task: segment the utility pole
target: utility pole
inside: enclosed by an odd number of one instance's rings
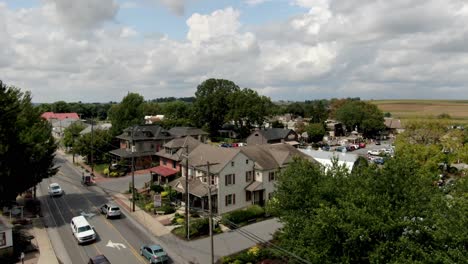
[[[92,118],[91,119],[91,175],[94,176],[94,163],[93,156],[94,148],[93,150],[94,146],[93,133],[94,132],[93,129],[93,124],[94,122]]]
[[[189,164],[188,155],[188,146],[186,143],[185,150],[185,156],[186,160],[185,165],[185,173],[186,177],[185,186],[186,196],[185,215],[185,228],[187,240],[191,239],[190,238],[189,233],[189,205],[190,201],[189,196],[190,196],[189,189],[189,177],[188,172],[189,174],[189,167],[188,169]]]
[[[207,164],[208,184],[208,196],[209,216],[209,230],[211,249],[211,264],[214,264],[214,252],[213,233],[213,226],[212,211],[211,192],[211,179],[210,168],[210,164],[207,160]]]
[[[131,140],[132,144],[131,146],[132,164],[132,212],[135,212],[135,190],[134,173],[134,152],[135,148],[134,141],[134,136],[135,126],[133,126],[131,136]]]

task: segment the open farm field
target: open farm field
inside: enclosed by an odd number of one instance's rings
[[[450,115],[451,119],[468,123],[468,100],[372,100],[371,103],[376,104],[381,111],[386,112],[390,112],[394,118],[407,119],[434,118],[443,113]]]

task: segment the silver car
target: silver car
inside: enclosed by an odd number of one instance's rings
[[[49,197],[50,196],[60,196],[64,194],[64,192],[58,183],[51,183],[48,188]]]
[[[105,215],[107,219],[108,218],[114,217],[118,218],[121,216],[121,212],[119,207],[116,205],[112,203],[107,203],[103,205],[100,208],[101,213]]]

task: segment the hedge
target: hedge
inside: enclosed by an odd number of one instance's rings
[[[224,215],[223,214],[222,223],[228,226],[229,226],[233,225],[231,223],[238,225],[242,223],[248,222],[249,220],[253,220],[257,218],[261,218],[265,216],[265,210],[261,207],[257,205],[253,205],[244,209],[236,210],[231,212]]]

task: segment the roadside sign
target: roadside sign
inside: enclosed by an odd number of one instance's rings
[[[154,197],[154,207],[161,207],[162,203],[162,199],[161,194],[155,194]]]

